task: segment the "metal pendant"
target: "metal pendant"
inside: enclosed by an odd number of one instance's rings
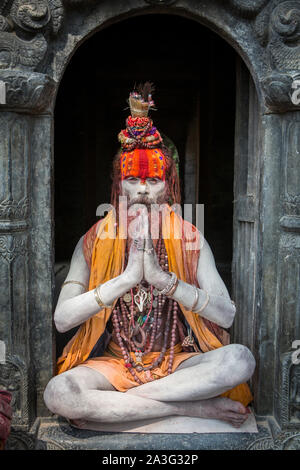
[[[127,294],[126,292],[123,296],[123,299],[125,303],[130,303],[132,299],[131,296],[131,294],[127,292]]]
[[[148,297],[148,295],[146,291],[142,289],[139,288],[138,292],[134,295],[134,301],[137,306],[139,310],[139,312],[143,312],[145,302]]]
[[[135,347],[138,349],[143,349],[144,345],[145,347],[146,339],[146,334],[142,328],[136,322],[135,328],[130,335],[131,338],[134,343]],[[137,339],[137,337],[140,333],[141,337],[141,341],[139,342]]]
[[[135,355],[135,361],[137,365],[142,365],[143,367],[142,354],[141,352],[136,352],[134,353]]]
[[[193,347],[194,351],[196,352],[200,352],[200,350],[197,345],[193,337],[191,336],[186,336],[183,341],[182,344],[183,347]]]

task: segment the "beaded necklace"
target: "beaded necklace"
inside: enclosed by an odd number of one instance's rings
[[[167,375],[171,374],[174,360],[174,350],[176,338],[176,330],[178,322],[178,306],[177,302],[161,294],[151,286],[140,285],[136,289],[135,295],[133,289],[125,294],[113,311],[112,320],[116,335],[125,363],[125,367],[127,367],[137,383],[142,384],[141,380],[137,376],[136,372],[149,371],[159,366],[163,360],[167,349],[170,329],[171,329],[170,354]],[[158,337],[158,332],[161,325],[163,310],[166,309],[166,317],[165,328],[163,334],[163,345],[159,356],[150,366],[144,366],[143,361],[143,356],[148,353],[151,352],[155,341]],[[158,241],[156,251],[160,265],[164,271],[169,271],[168,258],[163,240],[161,237]],[[146,313],[143,308],[144,304],[149,309]],[[179,329],[180,338],[185,334]],[[133,304],[136,299],[136,306]],[[134,353],[135,361],[133,355],[129,353]]]

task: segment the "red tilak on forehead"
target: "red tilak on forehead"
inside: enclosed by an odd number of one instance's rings
[[[133,151],[127,152],[123,152],[120,159],[121,173],[122,180],[130,176],[141,178],[143,182],[147,178],[158,178],[165,180],[166,163],[164,155],[160,149],[134,149]]]
[[[143,182],[144,182],[147,177],[149,177],[149,167],[147,154],[145,150],[146,149],[140,149],[139,154],[139,176]]]

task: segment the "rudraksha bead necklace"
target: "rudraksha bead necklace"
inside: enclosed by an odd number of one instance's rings
[[[176,336],[178,306],[177,302],[161,294],[151,286],[146,287],[145,284],[134,289],[138,290],[135,295],[133,289],[120,298],[119,304],[113,309],[112,320],[118,342],[125,362],[125,366],[127,367],[137,383],[143,384],[135,372],[148,371],[159,366],[163,360],[168,347],[168,340],[171,327],[170,350],[168,369],[168,375],[171,374],[174,360],[174,351]],[[165,308],[167,314],[163,336],[163,342],[160,354],[149,366],[144,366],[142,360],[143,356],[152,351],[155,340],[158,338],[158,334],[162,321],[162,315]],[[160,265],[164,271],[169,271],[168,259],[163,239],[159,238],[156,249],[158,258]],[[144,304],[149,306],[147,314],[142,308]],[[140,308],[137,309],[134,304],[134,299]],[[133,351],[136,360],[131,356]]]

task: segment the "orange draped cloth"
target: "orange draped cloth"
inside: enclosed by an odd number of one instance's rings
[[[162,234],[167,252],[170,271],[174,272],[180,280],[198,286],[196,274],[202,240],[200,234],[194,226],[185,221],[167,205],[162,215]],[[120,224],[115,233],[115,220],[114,211],[110,211],[104,219],[100,222],[93,248],[89,286],[90,291],[100,284],[120,275],[124,269],[126,242],[124,235],[124,229]],[[64,349],[62,354],[57,363],[57,370],[58,374],[62,373],[85,362],[88,358],[97,341],[104,332],[113,308],[117,301],[116,299],[112,308],[105,308],[86,321],[80,328]],[[184,316],[195,334],[202,352],[207,352],[223,346],[220,340],[211,331],[202,317],[186,309],[183,305],[179,304]],[[241,384],[221,395],[241,402],[245,407],[254,399],[247,384]],[[96,359],[92,357],[91,361]]]
[[[78,366],[79,367],[85,366],[96,370],[104,375],[109,382],[115,387],[117,391],[124,392],[134,387],[139,386],[139,383],[135,381],[129,370],[124,366],[125,362],[120,347],[112,341],[111,341],[103,355],[104,356],[91,358]],[[170,354],[170,350],[168,349],[165,354],[162,363],[157,367],[149,371],[143,371],[139,372],[135,371],[142,383],[146,383],[150,380],[162,378],[168,375],[168,370]],[[199,355],[199,353],[182,352],[182,347],[180,344],[176,344],[174,348],[174,359],[172,369],[173,373],[181,363],[192,356]],[[156,360],[160,354],[160,352],[151,352],[143,355],[143,365],[148,366]],[[134,353],[130,353],[134,358]]]

